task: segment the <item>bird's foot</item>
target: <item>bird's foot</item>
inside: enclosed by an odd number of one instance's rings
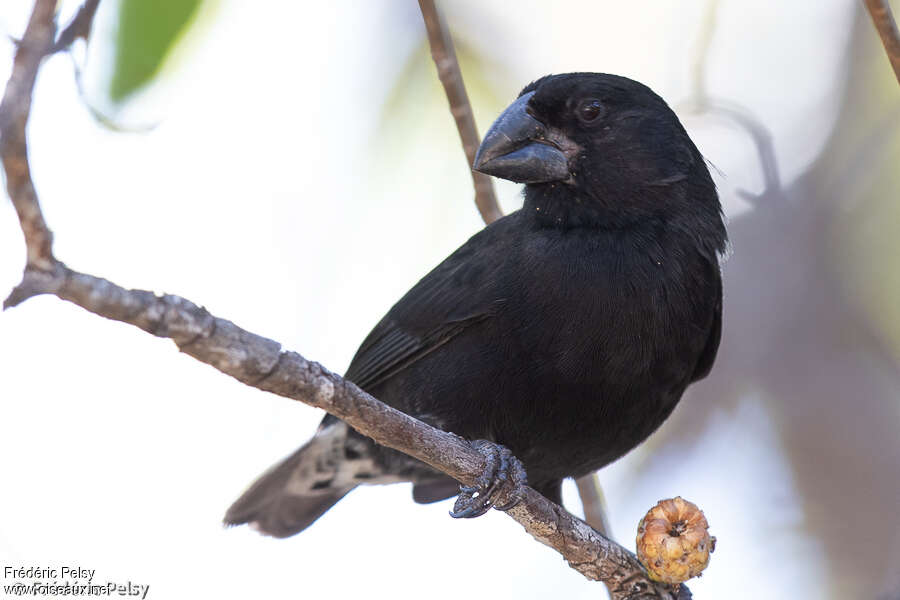
[[[524,495],[524,489],[527,484],[525,470],[521,462],[504,446],[485,440],[476,440],[471,443],[486,458],[486,467],[473,486],[460,486],[460,493],[450,514],[453,518],[474,518],[484,514],[493,508],[503,511],[508,510],[520,502]]]

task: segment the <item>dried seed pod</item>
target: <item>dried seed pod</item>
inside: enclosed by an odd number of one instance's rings
[[[715,538],[709,535],[707,521],[702,511],[694,504],[679,497],[662,500],[648,512],[639,524],[636,542],[638,558],[645,567],[652,579],[671,584],[677,584],[699,575],[708,565],[709,557],[715,546]]]

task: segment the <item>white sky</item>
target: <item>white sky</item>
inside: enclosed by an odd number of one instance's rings
[[[39,80],[29,134],[34,178],[56,240],[56,255],[71,266],[129,286],[179,294],[340,372],[370,327],[411,284],[481,226],[452,124],[434,86],[409,89],[407,101],[423,110],[385,130],[378,125],[390,82],[421,31],[414,2],[225,2],[184,53],[184,66],[134,110],[136,122],[160,121],[149,134],[119,134],[98,127],[75,95],[70,61],[62,55],[47,61]],[[374,598],[592,598],[603,593],[500,513],[461,523],[448,517],[449,503],[414,506],[407,485],[357,490],[304,534],[281,542],[219,525],[226,507],[256,475],[308,437],[322,416],[318,411],[241,385],[177,352],[172,343],[94,316],[54,298],[38,298],[0,315],[0,564],[97,568],[97,579],[150,585],[149,598],[362,596]],[[768,415],[749,397],[736,415],[717,415],[715,433],[697,441],[678,465],[661,455],[637,478],[625,458],[602,472],[617,538],[630,546],[639,517],[660,498],[680,493],[704,507],[720,545],[705,576],[691,585],[696,598],[786,598],[798,579],[812,593],[823,567],[820,550],[801,533],[802,515]],[[687,95],[693,44],[706,2],[474,2],[455,2],[449,18],[502,67],[506,102],[527,82],[549,72],[596,70],[626,74],[649,85],[675,105]],[[711,93],[740,101],[771,129],[786,182],[813,160],[830,131],[854,1],[722,1],[709,71]],[[740,211],[733,189],[761,186],[754,150],[745,135],[719,122],[687,117],[684,122],[707,157],[727,176],[718,180],[731,217]],[[0,296],[16,283],[25,259],[12,205],[0,200]],[[11,0],[0,9],[0,28],[20,34],[30,1]],[[8,77],[12,45],[0,43],[0,78]],[[503,106],[475,106],[482,130]],[[108,13],[98,24],[97,45],[113,36]],[[768,574],[743,590],[733,579],[765,570]],[[516,204],[517,186],[503,185],[505,206]],[[777,533],[771,546],[755,543],[767,531]],[[772,565],[773,555],[791,556],[790,565]]]

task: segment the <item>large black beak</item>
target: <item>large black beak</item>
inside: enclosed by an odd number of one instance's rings
[[[520,183],[536,183],[566,180],[570,177],[567,158],[560,149],[546,142],[546,126],[526,112],[527,104],[535,92],[531,92],[520,97],[499,116],[489,129],[476,155],[473,168],[479,172]]]

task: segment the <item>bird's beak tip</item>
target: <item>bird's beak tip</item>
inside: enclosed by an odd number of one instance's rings
[[[534,142],[542,137],[545,125],[527,112],[527,104],[534,92],[520,97],[503,112],[490,127],[477,151],[472,167],[475,171],[521,183],[537,183],[565,179],[569,177],[567,159],[559,150],[548,145]]]
[[[480,148],[476,154],[472,166],[472,170],[477,172],[481,172],[481,168],[485,162],[482,155]]]

